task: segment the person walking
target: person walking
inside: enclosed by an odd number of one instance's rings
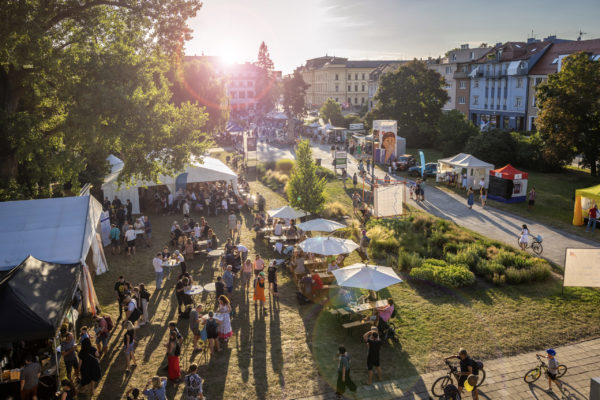
[[[164,274],[162,263],[163,265],[163,262],[162,253],[158,252],[153,259],[152,263],[155,271],[156,281],[156,290],[161,290],[162,286],[162,282]]]
[[[254,284],[254,295],[253,297],[255,308],[257,307],[257,302],[260,301],[261,307],[264,312],[266,312],[265,304],[266,300],[264,289],[265,289],[265,285],[264,272],[261,271],[255,279]]]
[[[468,190],[467,193],[467,202],[469,209],[472,209],[472,207],[474,203],[474,192],[471,186]]]
[[[90,385],[90,396],[93,396],[95,389],[101,378],[101,371],[99,359],[98,360],[99,355],[96,348],[93,347],[89,338],[85,338],[81,344],[81,349],[79,352],[79,369],[81,377],[80,385],[83,387]]]
[[[142,310],[142,321],[138,324],[141,325],[145,325],[145,324],[150,322],[149,314],[148,310],[148,306],[150,299],[151,294],[150,293],[145,287],[145,286],[142,282],[139,286],[139,293]]]
[[[125,374],[127,375],[131,373],[130,367],[137,367],[134,351],[135,345],[135,331],[133,323],[131,321],[127,321],[125,325],[125,329],[126,331],[123,338],[124,350],[125,357],[126,361],[126,367]]]
[[[67,379],[72,380],[72,371],[74,370],[75,374],[75,378],[79,376],[79,361],[76,354],[77,350],[74,335],[65,328],[61,328],[61,353],[64,363],[67,376]]]
[[[259,256],[261,255],[257,254],[256,255],[253,267],[254,271],[254,275],[257,276],[264,270],[264,260]]]
[[[358,180],[357,174],[356,171],[353,175],[352,181],[354,189],[356,189],[356,187]]]
[[[189,400],[202,400],[204,399],[202,391],[202,379],[197,373],[198,368],[197,364],[194,363],[189,366],[188,375],[185,376],[185,380],[184,399]]]
[[[237,218],[235,213],[232,209],[228,217],[228,228],[230,235],[230,236],[233,240],[237,231]]]
[[[93,319],[94,319],[94,329],[96,338],[95,342],[101,357],[107,353],[108,337],[109,335],[108,324],[105,318],[96,315]]]
[[[278,299],[277,276],[277,270],[276,261],[272,260],[269,265],[269,266],[267,270],[267,279],[269,284],[269,288],[270,296],[271,296]]]
[[[125,238],[127,242],[127,255],[135,255],[136,235],[134,227],[131,223],[125,233]]]
[[[519,240],[519,244],[522,250],[525,250],[529,242],[529,233],[528,228],[526,224],[523,224]]]
[[[246,259],[243,264],[242,271],[242,287],[247,293],[249,290],[249,288],[252,277],[253,271],[253,265],[251,260],[250,259]]]
[[[534,208],[536,197],[536,192],[535,187],[532,187],[528,194],[528,207],[530,210]]]
[[[546,350],[546,355],[537,355],[548,359],[548,367],[547,371],[548,383],[548,390],[552,392],[552,381],[562,390],[562,384],[557,376],[558,372],[559,363],[556,358],[556,351],[551,348]]]
[[[350,374],[350,356],[347,352],[345,346],[341,345],[343,346],[339,346],[337,355],[338,361],[338,365],[336,390],[336,394],[338,399],[342,399],[342,396],[347,388],[354,393],[356,390],[356,386],[352,380]]]
[[[464,387],[465,382],[469,379],[469,384],[475,387],[472,392],[472,396],[474,400],[478,400],[478,390],[476,386],[477,382],[479,369],[477,363],[470,357],[465,349],[460,349],[458,355],[449,356],[444,360],[456,359],[460,360],[460,370],[458,379],[459,393],[462,394]],[[475,376],[474,383],[471,382],[471,375]]]
[[[214,352],[215,345],[216,345],[216,349],[219,353],[221,351],[220,344],[218,339],[219,335],[218,333],[219,321],[214,318],[214,314],[211,310],[208,314],[208,318],[202,320],[202,324],[205,326],[209,348],[210,355],[212,356]]]
[[[376,327],[372,327],[370,331],[366,332],[363,336],[364,341],[367,343],[368,350],[367,357],[367,364],[368,376],[367,385],[371,385],[373,376],[373,369],[376,369],[379,381],[383,380],[382,379],[382,371],[380,365],[380,350],[382,345],[382,341],[380,339],[379,334]]]
[[[233,292],[234,284],[234,278],[233,269],[232,265],[227,265],[226,269],[223,275],[223,282],[225,286],[227,293],[230,294]]]
[[[180,379],[181,374],[180,369],[179,358],[181,350],[180,344],[177,338],[177,333],[174,331],[170,331],[169,335],[169,339],[165,346],[167,350],[168,368],[168,377],[170,380],[177,381]]]
[[[145,234],[145,238],[146,244],[148,248],[151,247],[152,231],[152,224],[148,216],[144,216],[143,219]]]
[[[480,199],[482,208],[485,208],[487,199],[487,191],[485,187],[481,185],[480,190]]]

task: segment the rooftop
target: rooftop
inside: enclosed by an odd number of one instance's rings
[[[530,71],[530,74],[535,75],[545,75],[558,72],[558,61],[562,56],[566,56],[577,52],[584,51],[590,53],[590,55],[599,56],[598,60],[600,60],[600,39],[592,39],[590,40],[574,41],[559,43],[554,43]]]

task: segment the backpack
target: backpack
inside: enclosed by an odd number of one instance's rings
[[[132,301],[135,306],[135,307],[131,314],[130,313],[129,322],[130,320],[133,324],[134,323],[140,318],[141,314],[141,313],[135,302],[136,301]],[[132,302],[128,303],[131,304],[131,303]]]
[[[107,325],[107,331],[109,332],[113,330],[114,326],[114,324],[111,317],[109,315],[105,315],[103,318],[105,321]]]
[[[484,368],[484,366],[483,362],[479,360],[475,360],[474,363],[477,369],[477,373],[478,372]]]

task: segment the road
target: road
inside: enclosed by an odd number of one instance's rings
[[[420,208],[434,215],[452,221],[461,226],[488,237],[513,246],[517,246],[517,239],[522,224],[526,224],[531,232],[536,235],[542,235],[544,251],[542,256],[562,267],[564,267],[566,248],[599,248],[598,243],[575,236],[544,224],[537,223],[533,219],[529,219],[490,207],[483,208],[476,204],[471,210],[467,207],[465,198],[454,193],[429,186],[425,188],[426,201],[422,202],[408,201],[410,205]],[[288,149],[276,147],[268,144],[259,143],[259,161],[273,161],[284,158],[295,159],[293,151]],[[333,160],[329,145],[312,143],[314,157],[322,159],[322,165],[327,168],[333,170],[332,164]],[[358,163],[356,159],[349,155],[348,176],[352,176],[358,169]],[[377,178],[382,179],[386,175],[383,171],[375,169]]]

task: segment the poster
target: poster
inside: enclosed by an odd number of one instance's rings
[[[564,279],[563,286],[596,287],[600,287],[600,249],[575,249],[567,248],[566,253]]]
[[[397,157],[397,122],[390,120],[373,120],[373,137],[379,139],[379,148],[384,151],[384,155],[381,160],[382,163],[386,164]]]

